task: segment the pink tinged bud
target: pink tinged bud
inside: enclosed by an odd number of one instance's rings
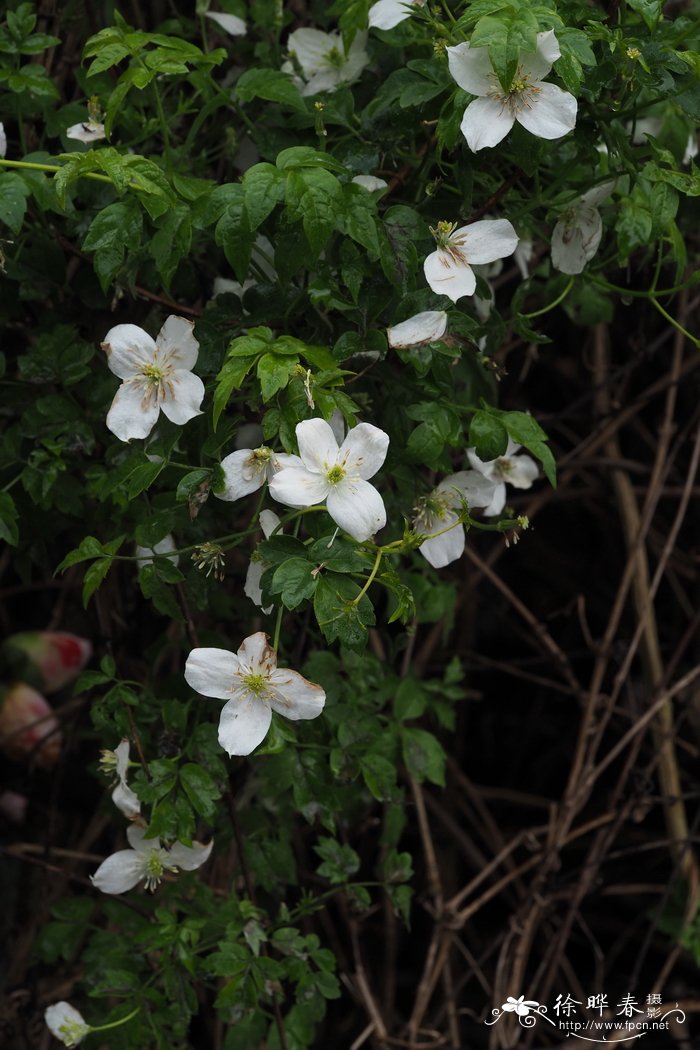
[[[20,760],[30,758],[43,768],[47,769],[54,766],[59,756],[61,747],[61,737],[58,720],[48,702],[41,694],[23,682],[15,682],[7,688],[0,709],[0,749],[9,759]]]
[[[0,792],[0,815],[13,822],[19,824],[24,822],[29,801],[26,796],[10,790]]]
[[[24,656],[34,674],[26,674],[46,693],[52,693],[62,688],[76,677],[92,655],[92,645],[88,640],[66,632],[44,631],[18,633],[7,639],[3,646],[3,653],[7,653],[14,664],[18,673],[21,671],[16,662]]]

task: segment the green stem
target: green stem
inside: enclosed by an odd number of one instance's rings
[[[564,289],[556,299],[542,308],[534,312],[522,315],[523,319],[532,319],[551,311],[555,308],[567,297],[573,286],[574,282],[574,277],[572,276],[568,282]]]
[[[163,141],[164,151],[168,169],[172,169],[172,156],[170,136],[166,117],[162,102],[162,98],[156,80],[151,81],[161,133]]]
[[[104,1031],[118,1027],[126,1023],[134,1017],[140,1012],[141,1007],[138,1007],[121,1019],[101,1026],[90,1026],[90,1032]]]
[[[276,652],[278,651],[284,607],[281,603],[280,603],[277,613],[273,638],[273,648]]]
[[[700,340],[692,335],[671,315],[662,307],[655,297],[650,296],[649,300],[652,304],[668,322],[688,339],[696,348],[700,348]]]
[[[62,170],[65,165],[53,165],[22,161],[0,159],[0,166],[8,168],[14,168],[41,171],[54,174]],[[110,184],[114,186],[112,179],[107,176],[92,172],[81,172],[79,177]],[[136,189],[140,188],[137,183],[129,183],[129,188]]]
[[[363,587],[360,592],[352,602],[351,605],[358,605],[361,600],[367,592],[373,581],[378,571],[383,555],[381,546],[377,551],[373,567]]]

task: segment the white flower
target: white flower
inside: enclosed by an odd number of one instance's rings
[[[313,28],[302,28],[291,32],[287,44],[289,53],[296,59],[305,82],[300,88],[302,96],[310,96],[325,91],[334,91],[342,84],[355,81],[370,60],[365,48],[367,33],[357,33],[349,50],[346,54],[340,34],[323,32]],[[293,61],[286,61],[282,67],[282,72],[295,73]]]
[[[155,341],[142,329],[132,324],[121,324],[109,330],[101,347],[107,352],[109,369],[123,381],[113,401],[106,420],[107,427],[123,441],[148,437],[161,411],[174,423],[182,425],[201,413],[200,407],[204,394],[204,384],[191,370],[197,361],[199,344],[193,335],[193,322],[171,314],[161,329]]]
[[[65,133],[67,138],[84,142],[89,143],[101,140],[106,137],[104,125],[102,123],[88,119],[87,121],[76,124],[68,128]]]
[[[459,521],[459,513],[465,500],[469,508],[488,507],[494,496],[496,484],[476,470],[466,470],[454,474],[444,479],[429,495],[420,501],[412,526],[416,533],[429,536],[436,533],[421,544],[419,550],[433,567],[441,568],[460,558],[465,548],[465,528]]]
[[[276,652],[270,647],[266,633],[258,632],[244,640],[237,653],[215,648],[201,648],[193,650],[188,657],[185,670],[185,679],[192,688],[204,696],[228,700],[221,712],[218,736],[219,744],[230,755],[249,755],[262,741],[270,728],[272,711],[291,720],[316,718],[322,712],[325,702],[325,692],[321,687],[309,682],[295,671],[276,668]]]
[[[529,277],[529,266],[534,254],[534,245],[532,241],[527,239],[520,239],[514,254],[514,260],[524,281]]]
[[[368,423],[362,423],[351,429],[340,446],[329,424],[319,417],[301,422],[295,427],[301,463],[286,467],[274,475],[270,483],[270,493],[275,500],[291,507],[308,507],[326,501],[328,513],[338,526],[359,542],[367,540],[386,524],[386,512],[381,496],[368,481],[382,466],[388,449],[389,437],[385,432]]]
[[[460,298],[474,293],[477,282],[471,265],[489,263],[513,254],[518,243],[518,238],[512,225],[507,219],[483,220],[457,229],[457,223],[439,222],[437,228],[432,230],[438,245],[437,250],[429,255],[424,262],[424,272],[428,283],[434,292],[445,295],[454,302]]]
[[[496,516],[502,512],[506,501],[506,482],[519,489],[529,489],[540,472],[537,463],[527,454],[515,455],[521,447],[509,439],[505,454],[491,461],[482,461],[476,454],[475,449],[468,449],[467,454],[472,467],[495,484],[492,501],[484,511],[485,516]]]
[[[478,97],[466,108],[460,128],[472,152],[497,145],[510,131],[516,120],[535,136],[550,140],[560,138],[575,127],[578,104],[575,98],[555,85],[543,82],[561,53],[554,31],[537,33],[537,48],[534,54],[522,55],[509,91],[505,93],[493,69],[486,47],[472,47],[466,42],[447,48],[450,73],[460,88]]]
[[[277,472],[284,467],[301,465],[299,457],[283,453],[277,453],[265,445],[255,449],[239,449],[225,457],[221,462],[225,483],[223,491],[214,494],[219,498],[226,501],[234,501],[259,489],[266,482],[270,483]]]
[[[106,859],[91,878],[96,888],[107,894],[119,894],[134,888],[140,881],[145,880],[146,888],[153,891],[160,881],[165,871],[175,872],[179,870],[192,871],[204,864],[210,855],[213,845],[213,839],[206,846],[195,841],[190,848],[177,841],[170,849],[162,847],[158,838],[145,839],[146,828],[133,823],[126,832],[131,849],[119,851]]]
[[[526,1000],[522,994],[517,1000],[513,997],[507,996],[507,1002],[502,1005],[501,1009],[506,1012],[513,1012],[520,1016],[527,1016],[531,1009],[535,1009],[539,1006],[539,1002]]]
[[[602,237],[603,225],[597,206],[612,193],[615,181],[608,181],[587,192],[561,215],[553,230],[551,245],[552,266],[561,272],[572,275],[581,273],[585,266],[596,254]]]
[[[179,562],[179,555],[172,553],[177,549],[177,545],[172,535],[168,534],[161,540],[156,543],[151,547],[136,546],[135,550],[138,561],[138,566],[142,567],[153,563],[155,555],[165,556],[176,566]]]
[[[108,774],[116,773],[118,780],[111,797],[118,809],[129,819],[135,819],[140,813],[140,802],[133,790],[128,787],[126,779],[130,763],[129,758],[130,745],[128,739],[123,739],[114,751],[106,750],[102,752],[100,763],[101,769]]]
[[[699,149],[697,137],[695,133],[690,133],[688,137],[684,154],[682,161],[683,165],[690,165],[697,155],[698,155]]]
[[[45,1022],[52,1034],[67,1047],[76,1047],[92,1029],[85,1021],[80,1012],[67,1002],[61,1001],[47,1007],[44,1014]]]
[[[6,133],[4,128],[4,124],[0,121],[0,157],[4,158],[6,156],[7,148],[7,142]]]
[[[423,6],[427,0],[379,0],[369,9],[369,26],[384,30],[390,29],[411,16],[413,8]]]
[[[229,34],[235,36],[241,36],[246,35],[246,25],[243,19],[231,14],[214,12],[207,11],[204,15],[216,23]]]
[[[260,584],[262,576],[269,567],[268,563],[264,561],[263,556],[255,553],[251,559],[248,568],[244,588],[244,592],[248,598],[261,608],[265,615],[269,614],[273,606],[262,608],[262,594]],[[280,519],[273,511],[266,509],[259,514],[259,521],[265,539],[269,539],[272,534],[280,524]]]
[[[424,311],[413,316],[397,325],[387,328],[388,343],[390,347],[399,349],[418,346],[441,339],[447,329],[447,314],[443,311]]]
[[[361,174],[354,176],[351,180],[352,183],[359,185],[370,192],[384,190],[388,187],[388,183],[384,179],[368,174]]]

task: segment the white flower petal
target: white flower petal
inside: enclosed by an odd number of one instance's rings
[[[244,585],[244,594],[256,605],[260,607],[262,602],[261,581],[262,576],[269,566],[263,560],[252,560],[249,562]]]
[[[330,487],[326,478],[317,473],[312,473],[303,467],[289,467],[281,470],[271,479],[269,491],[273,499],[288,506],[295,507],[305,507],[312,506],[321,502],[326,498]]]
[[[155,356],[157,348],[155,342],[147,332],[134,324],[120,324],[110,329],[101,345],[102,349],[106,352],[108,366],[113,373],[123,380],[127,380],[140,373],[143,366],[152,362]]]
[[[468,42],[464,42],[452,47],[447,47],[449,72],[460,88],[474,95],[479,96],[485,95],[493,89],[493,68],[486,47],[478,47],[472,48]]]
[[[246,23],[240,18],[231,14],[215,12],[206,12],[205,16],[213,21],[228,33],[234,36],[241,36],[246,35]]]
[[[505,478],[509,484],[518,489],[529,489],[537,478],[539,474],[539,468],[537,463],[528,455],[522,454],[509,459],[509,469],[503,473]]]
[[[244,669],[249,668],[254,674],[261,674],[266,677],[276,668],[276,651],[270,646],[268,635],[264,632],[258,632],[246,638],[242,643],[237,654],[243,673],[247,673]]]
[[[153,849],[160,850],[160,841],[157,837],[146,840],[147,827],[142,824],[132,824],[127,828],[126,835],[130,845],[137,853],[145,853]]]
[[[205,845],[197,841],[193,841],[192,846],[188,847],[177,841],[172,847],[169,852],[171,861],[179,870],[190,871],[195,870],[204,864],[208,859],[213,848],[214,840],[212,839],[209,843]]]
[[[291,720],[312,719],[320,715],[324,707],[326,698],[325,691],[319,686],[308,681],[300,674],[287,668],[278,668],[270,676],[270,686],[274,689],[275,696],[270,701],[272,708],[279,714]]]
[[[159,408],[156,396],[151,396],[143,383],[129,381],[122,383],[115,396],[106,418],[106,427],[123,441],[148,437],[156,422],[159,414]]]
[[[450,236],[450,244],[455,245],[463,252],[470,264],[483,264],[512,255],[518,243],[518,237],[511,223],[507,219],[491,220],[485,219],[457,230]]]
[[[580,199],[580,204],[595,207],[601,204],[613,193],[617,181],[613,179],[600,184],[583,194]]]
[[[264,509],[259,516],[259,523],[265,539],[269,539],[275,530],[280,524],[280,519],[271,509]]]
[[[173,369],[191,371],[197,361],[199,348],[199,344],[194,335],[194,323],[188,319],[175,315],[170,315],[163,325],[155,341],[159,352],[158,356],[161,366],[167,365]]]
[[[7,148],[7,142],[6,133],[4,128],[4,124],[0,121],[0,157],[4,158],[6,156]]]
[[[313,28],[302,28],[294,31],[288,36],[287,47],[288,51],[296,57],[304,75],[307,79],[324,68],[326,56],[335,48],[339,53],[343,54],[343,45],[339,34],[329,34]]]
[[[447,329],[447,313],[443,311],[425,311],[415,315],[405,321],[387,329],[387,335],[389,346],[395,348],[404,348],[423,344],[441,339]]]
[[[456,516],[448,511],[441,520],[436,520],[433,525],[434,531],[442,533],[423,542],[418,549],[433,568],[441,568],[460,558],[463,553],[465,545],[465,533],[464,528],[460,523],[456,523],[452,528],[448,528],[451,521],[456,521]],[[449,530],[443,533],[441,529]]]
[[[364,480],[371,478],[381,467],[386,457],[389,443],[389,436],[379,428],[369,423],[361,423],[350,430],[340,448],[338,455],[338,463],[346,468],[352,475],[357,474]]]
[[[320,93],[334,91],[340,82],[340,70],[335,68],[328,68],[312,75],[306,84],[301,88],[301,95],[304,97],[311,97]]]
[[[116,759],[116,768],[117,776],[123,781],[128,772],[129,762],[130,744],[128,739],[123,739],[113,752]]]
[[[101,140],[106,138],[104,125],[98,122],[88,120],[74,125],[68,128],[65,133],[67,138],[84,142],[85,143],[90,143]]]
[[[389,185],[384,179],[368,174],[361,174],[354,176],[351,180],[352,183],[359,185],[370,192],[373,192],[386,189]]]
[[[137,796],[124,780],[121,779],[111,794],[112,800],[117,808],[129,819],[133,819],[140,814],[141,805]]]
[[[424,273],[427,281],[432,290],[438,294],[445,295],[454,302],[463,296],[472,295],[476,286],[476,279],[472,270],[468,264],[458,262],[446,251],[439,249],[427,257],[424,263]]]
[[[334,437],[339,447],[340,447],[345,439],[346,434],[346,430],[344,418],[341,412],[338,408],[335,408],[328,422],[333,432]]]
[[[192,651],[187,658],[184,676],[191,688],[202,695],[220,699],[229,699],[232,689],[238,686],[241,667],[238,657],[230,651],[217,648],[197,648]]]
[[[561,272],[573,275],[581,273],[588,261],[595,255],[602,237],[603,225],[599,212],[594,208],[583,207],[577,210],[570,220],[560,219],[555,226],[552,234],[551,247],[552,266]]]
[[[362,542],[367,540],[386,524],[386,512],[382,498],[377,490],[364,479],[350,480],[346,479],[331,487],[327,497],[327,506],[328,512],[335,522],[356,541]]]
[[[534,254],[534,246],[532,240],[525,240],[521,239],[514,253],[514,260],[524,281],[529,277],[529,264]]]
[[[61,1001],[47,1007],[44,1014],[45,1023],[54,1037],[68,1046],[76,1046],[89,1033],[90,1027],[85,1021],[79,1011],[66,1001]]]
[[[176,565],[179,563],[179,555],[171,553],[176,550],[177,545],[172,535],[168,534],[163,539],[159,541],[152,547],[143,547],[136,544],[135,551],[138,561],[139,567],[152,564],[154,560],[154,555],[160,555],[168,557],[169,561]]]
[[[562,137],[575,127],[577,112],[577,100],[569,93],[552,84],[543,83],[538,85],[538,93],[532,100],[530,106],[522,108],[517,114],[516,118],[520,124],[533,134],[547,140],[553,140]]]
[[[554,62],[560,57],[561,53],[560,47],[553,30],[537,33],[536,53],[532,54],[520,54],[520,68],[526,77],[532,82],[538,82],[544,79],[550,71]]]
[[[495,488],[493,498],[490,504],[484,509],[483,513],[485,517],[497,516],[501,514],[505,506],[506,500],[506,486],[505,482],[497,482]]]
[[[191,372],[183,370],[176,370],[169,374],[165,387],[165,394],[160,402],[160,407],[164,414],[170,421],[179,425],[183,425],[202,413],[200,407],[205,393],[203,381]]]
[[[264,739],[269,729],[272,714],[269,704],[249,693],[245,693],[239,698],[235,697],[228,701],[222,710],[219,723],[218,740],[221,747],[231,756],[244,756],[250,754]]]
[[[475,152],[487,147],[494,147],[503,140],[513,126],[515,118],[511,110],[500,101],[493,98],[484,97],[475,99],[466,109],[461,124],[461,130],[470,149]]]
[[[225,487],[222,491],[214,494],[220,499],[228,501],[233,501],[241,498],[257,490],[266,482],[267,465],[265,461],[254,456],[254,450],[248,449],[240,449],[225,457],[221,462],[221,467],[224,474]]]
[[[413,5],[410,0],[379,0],[369,9],[369,27],[385,30],[391,29],[411,16],[411,9]]]
[[[460,506],[460,496],[464,497],[470,508],[479,508],[488,506],[494,497],[495,483],[479,471],[475,470],[468,470],[458,472],[444,479],[438,486],[438,490],[453,494],[455,508]]]
[[[335,464],[338,453],[338,445],[330,425],[323,418],[313,418],[299,423],[296,427],[296,434],[300,456],[306,469],[315,473],[325,474],[327,470]]]
[[[117,852],[106,859],[91,878],[93,885],[102,892],[109,894],[120,894],[134,888],[145,875],[145,867],[146,861],[143,853],[130,849]]]

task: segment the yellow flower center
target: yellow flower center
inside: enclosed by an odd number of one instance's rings
[[[267,682],[266,677],[259,673],[250,672],[242,677],[241,681],[248,691],[259,697],[263,696],[267,691]]]
[[[146,378],[148,382],[155,386],[159,385],[164,378],[165,374],[163,370],[154,364],[148,364],[143,367],[142,371],[142,375]]]
[[[342,481],[346,474],[345,469],[339,465],[335,465],[328,470],[326,474],[326,478],[330,485],[335,485]]]

